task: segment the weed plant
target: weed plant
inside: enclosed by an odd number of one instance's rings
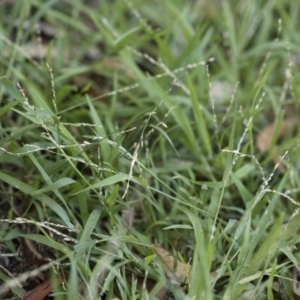
[[[1,296],[12,294],[22,300],[26,292],[39,285],[31,281],[41,272],[54,282],[51,297],[57,299],[296,299],[297,287],[299,224],[299,131],[287,130],[280,142],[278,137],[287,105],[298,111],[299,98],[299,35],[300,7],[296,1],[228,1],[183,1],[93,0],[55,1],[28,0],[24,1],[1,1],[0,6],[0,93],[1,97],[0,156],[0,202]],[[190,263],[191,270],[182,283],[166,273],[153,248],[153,244],[159,245],[173,256],[177,262]],[[273,136],[264,153],[256,147],[256,138],[268,124],[274,124]]]

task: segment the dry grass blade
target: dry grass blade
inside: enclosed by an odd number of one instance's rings
[[[300,294],[298,292],[297,283],[298,279],[297,281],[298,272],[296,267],[294,267],[293,270],[293,277],[292,288],[294,296],[294,299],[296,300],[300,300]]]
[[[11,272],[5,268],[0,263],[0,271],[5,272],[3,273],[9,275],[10,278],[15,280],[15,285],[21,289],[22,289],[22,283],[24,283],[25,282],[20,282],[16,279],[15,278]],[[9,292],[9,288],[5,283],[0,285],[0,299],[4,299],[4,298]]]

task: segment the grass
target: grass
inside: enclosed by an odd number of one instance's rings
[[[278,139],[283,120],[286,104],[298,112],[299,96],[298,67],[300,6],[290,1],[219,1],[102,1],[97,8],[91,5],[97,1],[49,1],[30,0],[24,1],[4,1],[0,10],[1,83],[0,172],[0,201],[1,297],[23,299],[26,293],[47,279],[53,281],[52,298],[60,299],[296,299],[296,288],[299,253],[297,249],[299,240],[299,131],[289,130]],[[256,137],[274,121],[274,135],[267,151],[262,153],[256,146]],[[179,276],[176,267],[168,272],[165,265],[171,256],[176,266],[186,266]],[[284,171],[274,161],[276,144],[278,153],[285,154],[283,158]],[[154,243],[171,254],[167,258],[154,251]],[[186,263],[192,264],[190,272]]]

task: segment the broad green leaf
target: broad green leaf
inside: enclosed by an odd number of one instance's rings
[[[207,126],[207,122],[204,120],[201,108],[201,104],[199,102],[193,83],[191,78],[187,73],[187,82],[190,92],[190,96],[192,103],[193,111],[197,129],[198,133],[197,139],[201,140],[205,149],[207,154],[210,156],[212,155],[211,137],[208,132]]]
[[[35,195],[34,198],[40,201],[46,205],[50,208],[71,228],[75,227],[74,226],[70,221],[70,220],[67,213],[66,212],[57,202],[53,200],[49,197],[45,195]],[[28,195],[33,195],[31,194],[35,192],[35,189],[28,185],[22,182],[17,179],[6,174],[0,171],[0,180],[1,180],[5,182],[19,190]]]
[[[259,271],[252,275],[244,278],[239,281],[238,284],[242,285],[248,283],[261,277],[262,275],[270,275],[270,272],[271,274],[273,268],[269,268],[265,270],[264,274],[260,271]],[[279,270],[283,268],[283,267],[287,267],[289,264],[289,262],[286,262],[282,264],[276,266],[276,270]]]
[[[106,131],[103,125],[103,123],[100,117],[99,118],[99,114],[95,108],[94,104],[88,96],[86,96],[87,102],[89,106],[91,119],[92,119],[93,124],[96,125],[96,131],[98,135],[99,136],[104,137],[104,140],[107,135]],[[102,158],[104,160],[108,159],[108,158],[110,154],[110,148],[111,146],[104,142],[100,143],[102,142],[100,140],[99,144],[101,148]]]
[[[149,265],[157,256],[157,254],[154,254],[150,255],[144,258],[144,261],[146,265]]]
[[[73,187],[72,191],[70,191],[70,194],[75,193],[77,193],[76,196],[77,197],[80,211],[80,216],[84,224],[85,224],[89,216],[89,210],[88,208],[89,204],[87,200],[86,196],[84,192],[82,192],[82,186],[79,182],[75,182],[72,187]]]
[[[13,107],[20,103],[23,100],[16,100],[18,101],[13,101],[9,103],[0,109],[0,117],[2,116]]]
[[[193,229],[193,227],[189,225],[183,224],[176,224],[163,228],[163,230],[176,229]]]
[[[193,267],[191,273],[191,286],[189,292],[189,296],[194,297],[201,299],[213,299],[212,294],[210,272],[211,262],[208,258],[208,256],[211,256],[209,252],[209,245],[210,241],[205,240],[203,230],[201,224],[200,219],[189,211],[185,211],[192,225],[194,230],[195,242],[195,246]]]
[[[14,177],[11,176],[0,171],[0,180],[1,180],[12,186],[17,189],[28,195],[35,191],[32,187],[22,182]]]
[[[15,85],[11,83],[12,82],[5,77],[3,77],[0,79],[2,84],[5,88],[8,93],[13,97],[11,98],[18,100],[23,97],[21,93]]]
[[[96,225],[97,225],[99,219],[102,212],[99,208],[93,210],[88,219],[86,224],[85,225],[84,230],[81,237],[80,242],[85,242],[89,240],[91,235],[94,230]]]
[[[142,27],[143,27],[143,23],[131,29],[118,38],[113,44],[114,48],[119,50],[127,45],[132,41],[139,31],[141,31]]]
[[[49,186],[53,185],[53,183],[50,177],[47,173],[44,168],[44,166],[42,166],[33,154],[34,153],[29,153],[28,155],[40,173],[45,181],[48,185]],[[73,212],[72,211],[69,207],[64,197],[66,195],[62,195],[58,189],[56,188],[57,189],[52,189],[53,192],[62,203],[63,203],[68,215],[72,217],[72,219],[76,220],[76,219]]]
[[[38,243],[40,243],[47,246],[51,248],[53,248],[67,255],[71,253],[71,251],[63,244],[61,244],[58,242],[49,237],[38,234],[22,234],[21,232],[20,237],[28,238]]]
[[[102,212],[103,211],[98,208],[97,208],[92,211],[84,227],[84,229],[81,237],[79,242],[76,246],[77,253],[76,254],[75,259],[79,260],[84,260],[84,255],[89,248],[90,250],[94,243],[94,241],[90,241],[91,235],[93,232],[99,220],[100,216]]]
[[[75,262],[71,262],[71,269],[69,277],[67,294],[68,296],[67,300],[73,300],[78,298],[78,291],[79,287],[78,282],[79,282],[77,266]]]
[[[54,200],[48,196],[43,194],[39,195],[31,196],[38,200],[42,203],[49,207],[53,212],[55,212],[66,225],[71,228],[74,228],[74,225],[70,222],[69,215],[65,209],[57,202],[59,201]]]
[[[56,190],[54,189],[59,189],[66,186],[71,184],[75,182],[73,179],[69,178],[64,178],[60,179],[54,183],[47,186],[43,188],[32,193],[32,195],[37,195],[45,193],[51,191]]]
[[[116,184],[113,189],[112,193],[110,194],[106,200],[106,205],[107,203],[108,207],[112,207],[114,204],[117,198],[119,189],[119,185]]]
[[[267,258],[271,259],[276,252],[278,251],[278,247],[280,243],[282,234],[282,226],[284,219],[284,213],[281,213],[280,217],[277,220],[274,224],[271,230],[266,238],[262,243],[257,251],[253,256],[247,269],[247,275],[251,276],[254,272],[255,273],[266,260]]]
[[[179,158],[179,156],[180,156],[175,147],[172,141],[168,135],[161,127],[154,125],[150,124],[152,125],[149,126],[154,128],[162,134],[166,139],[172,147]]]
[[[123,182],[129,179],[133,181],[136,181],[135,178],[130,177],[128,174],[117,174],[115,175],[114,175],[105,179],[95,183],[84,189],[80,192],[83,192],[93,189],[95,189],[111,185],[113,185],[119,182]],[[72,195],[75,195],[79,193],[79,192],[77,192]]]

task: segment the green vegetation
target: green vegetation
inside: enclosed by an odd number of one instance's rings
[[[288,120],[297,120],[296,113],[300,97],[299,81],[300,7],[295,1],[231,1],[227,0],[201,1],[78,0],[50,1],[27,0],[0,2],[0,100],[0,164],[0,244],[0,296],[22,299],[26,293],[50,278],[54,283],[50,295],[57,299],[296,299],[296,284],[293,290],[293,273],[298,274],[300,254],[297,249],[299,240],[299,130],[294,130]],[[155,243],[175,258],[174,270],[166,271],[164,259],[152,248]],[[265,140],[264,151],[256,144],[256,137],[271,123],[274,129]],[[185,274],[178,274],[177,266],[185,266]],[[285,155],[279,164],[278,154]],[[36,281],[39,272],[45,277]],[[284,121],[288,126],[282,133]],[[186,263],[192,264],[190,272]]]

